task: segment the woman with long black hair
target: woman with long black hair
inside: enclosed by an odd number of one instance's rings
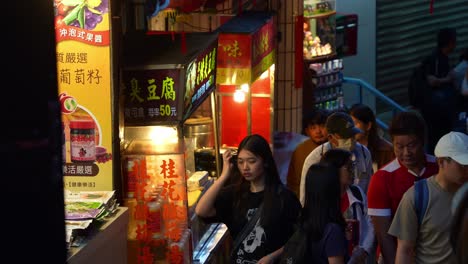
[[[310,165],[306,176],[305,201],[296,232],[284,247],[284,253],[281,259],[281,263],[319,263],[341,264],[347,259],[345,229],[346,224],[340,209],[340,185],[339,172],[336,167],[320,163]],[[301,247],[302,242],[296,245],[297,241],[292,241],[299,237],[304,237],[305,239],[300,238],[301,241],[305,241],[306,246],[301,256],[298,256],[296,249]]]
[[[274,263],[282,252],[283,246],[294,231],[294,225],[297,221],[300,209],[300,204],[298,199],[292,191],[283,186],[268,142],[261,135],[251,135],[244,138],[239,146],[237,160],[232,163],[233,153],[227,149],[223,154],[223,169],[220,176],[199,200],[196,209],[196,214],[207,221],[225,223],[233,239],[233,246],[231,256],[231,263]],[[239,182],[226,185],[232,177],[238,176]]]

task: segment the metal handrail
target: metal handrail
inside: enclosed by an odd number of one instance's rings
[[[354,84],[360,87],[360,89],[364,88],[373,95],[394,108],[400,111],[407,111],[407,109],[406,109],[400,105],[390,98],[385,95],[370,84],[360,79],[349,77],[343,77],[343,82],[346,83]],[[359,93],[361,93],[360,100],[362,103],[362,92]]]
[[[395,114],[396,110],[402,111],[403,112],[408,110],[406,109],[400,105],[390,98],[385,95],[370,84],[360,79],[349,77],[343,77],[343,83],[347,83],[351,84],[356,85],[359,87],[359,102],[362,103],[362,92],[363,88],[369,92],[377,98],[381,100],[385,103],[393,107],[393,113]],[[384,131],[388,131],[388,125],[378,118],[376,118],[376,121],[379,127],[383,129]]]

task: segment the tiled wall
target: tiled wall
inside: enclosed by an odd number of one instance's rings
[[[275,94],[274,113],[275,117],[274,126],[274,131],[282,131],[301,133],[302,105],[302,88],[294,88],[295,77],[295,71],[300,69],[295,69],[294,55],[295,51],[294,37],[295,27],[295,19],[297,15],[302,14],[302,0],[277,0],[272,3],[273,10],[277,10],[278,15],[277,22],[277,29],[280,35],[280,41],[278,42],[276,71],[275,84]]]

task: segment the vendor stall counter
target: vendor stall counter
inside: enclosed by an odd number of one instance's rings
[[[127,228],[129,217],[128,208],[124,207],[119,207],[116,213],[112,217],[108,218],[95,234],[91,235],[80,247],[71,247],[69,251],[69,256],[67,260],[67,264],[80,264],[99,263],[103,264],[107,263],[118,264],[127,264]]]

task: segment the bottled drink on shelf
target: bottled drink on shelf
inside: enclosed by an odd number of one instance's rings
[[[337,102],[337,107],[340,109],[344,108],[344,96],[343,91],[341,85],[339,88],[338,86]]]

